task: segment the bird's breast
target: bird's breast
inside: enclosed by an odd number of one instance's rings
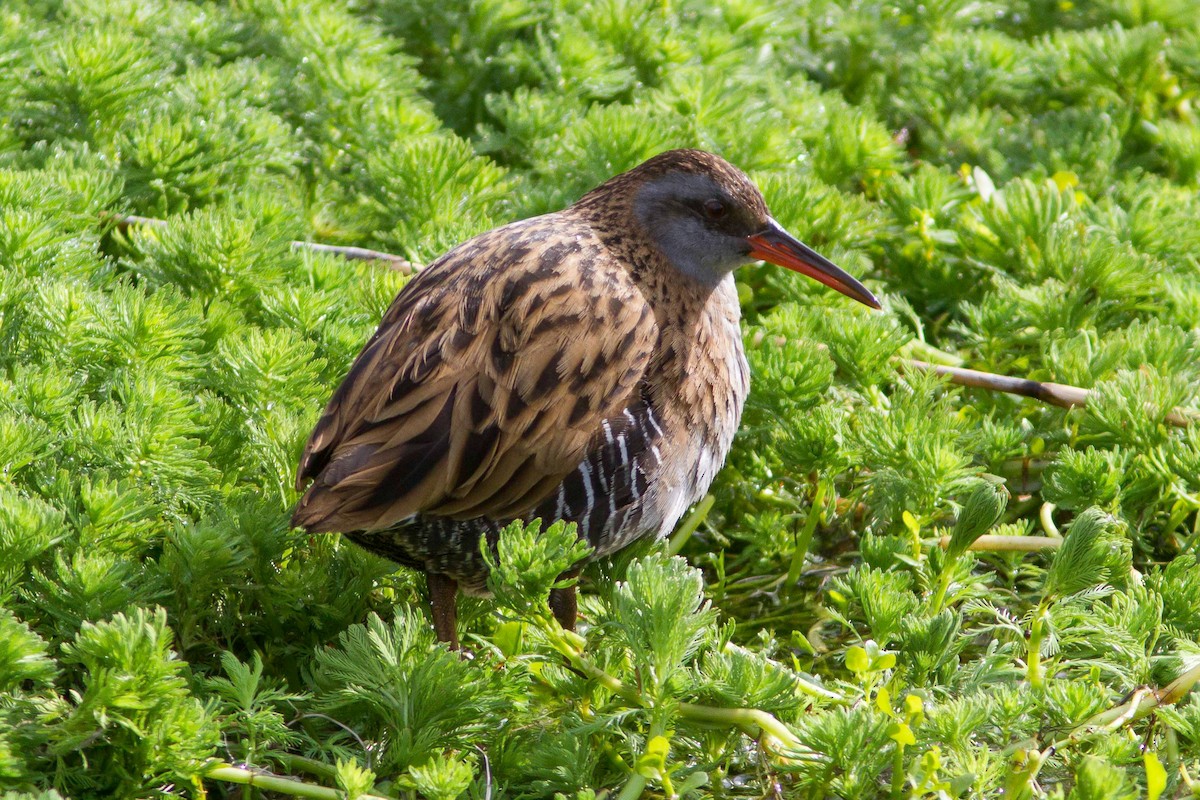
[[[674,378],[665,380],[660,395],[665,421],[666,457],[657,480],[662,496],[662,517],[657,534],[667,536],[688,507],[705,494],[727,457],[740,422],[743,407],[749,391],[749,371],[744,352],[740,329],[740,313],[732,276],[728,276],[713,292],[692,324],[682,326],[682,336],[678,348],[681,362]]]
[[[559,489],[551,508],[541,509],[554,517],[574,520],[601,556],[644,536],[667,536],[690,506],[706,493],[729,453],[749,387],[749,376],[741,339],[736,294],[731,277],[680,319],[665,321],[659,355],[643,379],[635,401],[620,415],[604,422],[594,448]]]

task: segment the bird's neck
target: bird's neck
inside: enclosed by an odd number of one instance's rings
[[[684,426],[708,426],[717,414],[723,412],[727,398],[717,396],[726,388],[736,388],[745,382],[743,363],[744,359],[739,325],[740,313],[733,277],[729,276],[715,287],[707,288],[692,286],[682,289],[675,287],[654,304],[660,336],[654,360],[647,370],[661,376],[653,397],[659,407],[675,407],[692,416],[677,421]]]
[[[590,226],[629,274],[654,312],[660,340],[649,372],[662,376],[662,392],[669,392],[687,382],[702,383],[719,379],[729,368],[731,352],[742,353],[738,329],[740,312],[733,276],[730,272],[715,282],[699,280],[676,268],[636,226],[631,206],[623,200],[631,193],[621,192],[602,197],[600,202],[586,204],[592,195],[562,213],[575,215]]]

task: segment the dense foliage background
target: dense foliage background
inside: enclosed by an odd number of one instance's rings
[[[261,770],[305,780],[297,790],[439,797],[710,795],[721,797],[1200,797],[1200,701],[1161,689],[1200,663],[1200,428],[1169,425],[1171,408],[1200,406],[1200,19],[1191,0],[818,0],[792,5],[755,0],[358,0],[344,5],[308,0],[7,0],[0,8],[0,786],[29,797],[248,796],[243,784]],[[758,266],[739,273],[755,389],[736,450],[707,504],[673,542],[687,561],[648,546],[584,576],[584,643],[557,630],[541,601],[565,540],[514,533],[497,574],[498,601],[466,604],[464,628],[476,659],[465,662],[433,645],[420,580],[337,540],[288,530],[294,461],[321,406],[406,276],[379,266],[290,248],[293,239],[376,247],[424,262],[477,231],[564,205],[609,176],[676,145],[711,148],[750,172],[782,223],[886,296],[886,313],[872,314],[798,276]],[[1095,389],[1086,409],[1069,410],[950,385],[895,363],[907,355]],[[165,218],[168,226],[117,230],[107,212]],[[1043,550],[1004,549],[1033,535],[1055,537]]]

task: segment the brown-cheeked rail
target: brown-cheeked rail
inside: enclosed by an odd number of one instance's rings
[[[400,291],[332,398],[307,442],[299,467],[297,489],[309,484],[294,513],[293,524],[313,532],[340,532],[371,552],[427,573],[436,636],[457,648],[456,593],[486,594],[487,567],[480,552],[481,536],[493,547],[503,526],[516,519],[569,520],[600,558],[642,537],[667,535],[690,505],[704,495],[728,453],[750,385],[733,270],[758,259],[803,273],[875,309],[880,303],[861,283],[786,232],[771,216],[761,193],[742,172],[717,156],[699,150],[673,150],[609,180],[566,209],[485,232],[451,250],[421,271]],[[551,591],[550,608],[564,628],[574,629],[577,603],[573,586]]]

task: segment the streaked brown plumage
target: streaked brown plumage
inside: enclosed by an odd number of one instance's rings
[[[728,452],[749,387],[732,269],[757,257],[801,271],[871,306],[879,303],[858,282],[792,238],[771,219],[761,195],[743,173],[711,153],[679,149],[662,154],[600,186],[563,211],[506,225],[460,244],[421,272],[400,292],[320,418],[301,459],[297,489],[311,479],[292,520],[309,531],[342,532],[369,550],[428,573],[438,637],[455,644],[454,593],[485,593],[486,569],[478,550],[480,535],[493,543],[502,525],[518,517],[574,520],[600,556],[613,552],[640,536],[667,534],[690,504],[704,494]],[[574,626],[574,589],[557,591],[551,603],[564,626]]]

